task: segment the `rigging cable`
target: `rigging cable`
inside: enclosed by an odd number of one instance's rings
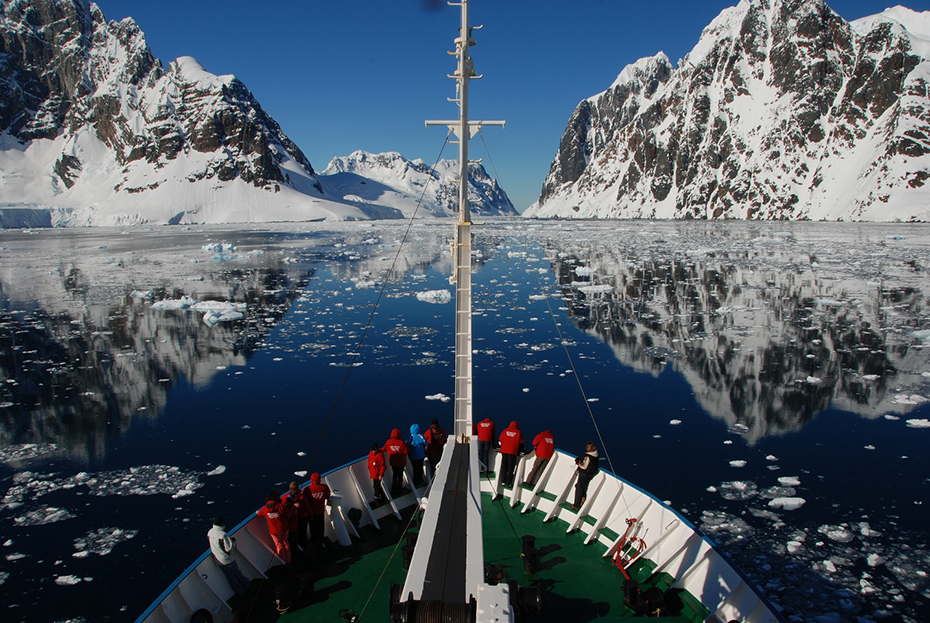
[[[377,310],[384,295],[388,284],[393,277],[399,258],[412,228],[413,224],[426,192],[433,177],[429,176],[427,182],[424,186],[415,208],[412,214],[393,260],[383,280],[380,290],[358,342],[354,350],[352,359],[347,367],[344,377],[335,397],[334,401],[320,434],[309,461],[309,468],[312,472],[312,467],[325,436],[329,425],[335,413],[342,394],[347,384],[348,378],[360,355],[360,351],[372,323],[374,314]],[[447,135],[432,170],[433,172],[449,142],[450,131]]]
[[[540,291],[544,295],[549,315],[552,320],[561,345],[575,379],[589,416],[594,426],[600,446],[603,450],[605,458],[611,472],[616,474],[605,442],[592,409],[574,362],[549,299],[545,292],[544,286],[538,272],[536,274]],[[501,179],[483,136],[479,129],[478,135],[480,136],[489,160],[494,171],[496,180]]]

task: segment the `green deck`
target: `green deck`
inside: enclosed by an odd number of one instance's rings
[[[482,494],[485,564],[501,565],[506,576],[523,585],[539,585],[543,590],[543,614],[528,621],[597,621],[601,622],[631,620],[634,614],[622,604],[622,573],[608,560],[601,557],[606,548],[598,543],[585,546],[583,533],[565,534],[566,523],[558,521],[542,524],[543,514],[537,511],[521,515],[520,507],[511,508],[507,500],[492,501],[490,494]],[[273,606],[273,583],[296,579],[300,572],[312,571],[315,578],[315,595],[311,602],[280,617],[284,623],[311,621],[343,622],[346,609],[358,614],[362,622],[389,622],[390,582],[402,583],[405,577],[400,547],[395,547],[402,537],[409,515],[402,522],[392,516],[381,520],[382,529],[367,528],[362,532],[365,538],[348,548],[337,547],[318,553],[312,563],[296,562],[287,568],[280,567],[269,571],[270,582],[254,582],[250,593],[234,603],[240,621],[256,622],[274,621],[277,615]],[[533,534],[541,554],[541,565],[535,578],[525,576],[521,559],[522,535]],[[657,620],[679,623],[705,621],[709,611],[688,594],[682,594],[686,609],[677,617]],[[643,559],[630,572],[645,588],[654,584],[664,589],[672,579],[666,576],[651,577],[655,564]]]

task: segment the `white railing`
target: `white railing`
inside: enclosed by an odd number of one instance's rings
[[[532,466],[533,454],[520,458],[514,488],[500,488],[500,458],[494,453],[495,478],[482,480],[482,491],[502,496],[514,507],[523,503],[522,512],[540,511],[544,520],[558,519],[566,524],[566,532],[579,531],[585,535],[585,544],[598,542],[605,547],[604,557],[611,557],[617,549],[631,519],[636,519],[640,525],[637,536],[643,540],[645,549],[639,554],[657,564],[655,571],[665,573],[675,579],[674,587],[686,590],[710,610],[711,620],[774,623],[782,620],[772,607],[716,547],[682,516],[653,496],[603,469],[589,484],[587,499],[577,512],[570,509],[565,502],[573,499],[575,476],[574,456],[558,450],[533,489],[521,487],[524,476]],[[401,511],[423,501],[427,489],[413,490],[411,472],[408,465],[405,479],[411,492],[374,509],[370,505],[373,495],[365,457],[325,474],[323,479],[334,491],[334,504],[327,510],[326,537],[347,546],[358,533],[347,515],[350,508],[362,509],[359,526],[379,526],[379,521],[388,515],[401,516]],[[138,618],[136,623],[188,623],[193,613],[203,609],[209,611],[217,623],[233,621],[227,601],[233,594],[208,549]],[[261,578],[268,569],[282,562],[275,555],[265,519],[253,514],[229,532],[237,538],[237,560],[244,574],[251,579]]]

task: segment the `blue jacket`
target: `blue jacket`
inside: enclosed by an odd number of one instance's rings
[[[413,460],[425,459],[425,449],[427,442],[424,436],[420,432],[419,424],[413,424],[410,428],[411,435],[407,442],[409,453],[409,457]]]

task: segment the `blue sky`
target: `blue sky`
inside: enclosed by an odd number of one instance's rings
[[[320,171],[333,158],[360,149],[372,152],[397,151],[409,159],[421,158],[432,165],[441,151],[446,133],[440,128],[425,129],[423,120],[454,118],[457,108],[446,100],[454,94],[453,81],[445,77],[454,70],[454,57],[446,55],[457,32],[459,9],[435,0],[329,0],[269,0],[261,4],[250,0],[97,0],[108,19],[134,18],[145,33],[151,49],[165,64],[179,56],[194,56],[212,74],[236,74]],[[675,64],[695,46],[704,27],[723,9],[737,4],[737,0],[471,0],[472,23],[485,25],[476,35],[478,45],[472,49],[476,70],[486,77],[471,84],[471,118],[476,119],[505,119],[508,127],[484,129],[487,152],[480,140],[472,146],[471,157],[481,157],[491,176],[496,175],[519,211],[537,199],[569,117],[579,101],[606,89],[627,64],[663,50]],[[828,0],[828,4],[848,21],[879,12],[895,0]],[[916,11],[930,10],[930,0],[905,0],[901,3]],[[442,157],[455,157],[455,146],[448,146]]]

